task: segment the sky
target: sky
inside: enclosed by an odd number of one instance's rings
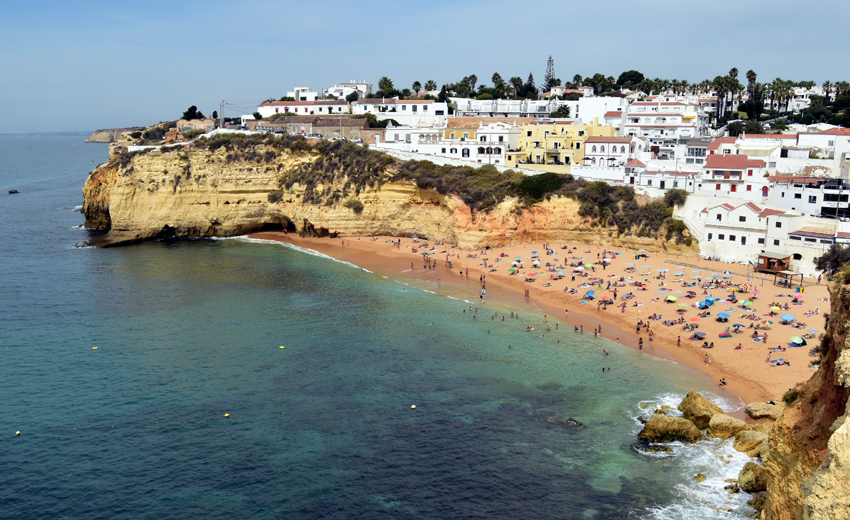
[[[616,76],[633,68],[650,77],[697,81],[725,74],[734,66],[743,74],[753,68],[760,82],[778,77],[800,81],[850,80],[850,54],[844,41],[850,8],[848,0],[823,0],[810,4],[787,0],[719,0],[700,2],[686,0],[517,2],[467,0],[418,2],[328,1],[321,2],[184,0],[136,2],[6,0],[0,3],[0,89],[3,99],[0,133],[79,131],[151,124],[176,119],[192,104],[209,116],[222,100],[237,106],[223,111],[227,118],[249,113],[264,99],[283,96],[297,84],[318,90],[353,79],[377,84],[379,77],[388,75],[399,89],[432,79],[440,86],[474,73],[486,85],[495,71],[506,78],[533,74],[538,85],[542,82],[548,57],[553,56],[556,76],[568,82],[575,74]]]

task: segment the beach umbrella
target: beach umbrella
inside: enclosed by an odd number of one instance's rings
[[[538,274],[533,272],[532,272],[527,274],[529,276],[535,276]]]
[[[508,272],[516,272],[517,270],[513,268],[509,269],[508,268]]]
[[[793,343],[802,345],[806,341],[802,338],[797,336],[794,336],[790,338]]]
[[[717,314],[718,319],[719,318],[723,318],[727,319],[731,316],[727,313],[721,313]]]
[[[687,304],[681,303],[677,305],[679,306],[677,307],[682,308],[687,308],[688,306]]]
[[[696,322],[700,321],[700,318],[697,317],[693,317],[689,319],[691,320],[689,321]]]
[[[765,320],[761,322],[762,325],[773,324],[773,321],[769,320]]]
[[[697,332],[695,332],[694,335],[699,338],[705,337],[706,335],[706,333],[701,331]]]
[[[593,296],[595,295],[595,291],[590,290],[592,291],[586,291],[586,296]]]
[[[595,267],[592,265],[594,264],[588,263],[583,266],[586,268],[591,268]]]
[[[557,271],[557,274],[561,275],[565,275],[566,273],[563,271]]]
[[[687,291],[686,294],[690,296],[692,296],[696,295],[696,292],[692,291]]]
[[[611,261],[611,260],[607,258],[603,258],[605,259],[602,259],[602,262],[606,263],[610,263]]]
[[[723,275],[723,278],[728,279],[728,278],[732,278],[732,275],[730,274],[726,274],[728,275]]]
[[[791,298],[796,299],[798,299],[802,297],[801,295],[795,295]]]
[[[645,265],[641,266],[641,268],[651,268],[651,266],[649,265]]]
[[[683,275],[686,273],[679,271],[677,272],[675,272],[674,275],[679,276]]]
[[[699,273],[703,271],[700,269],[695,269],[691,272],[695,273]]]
[[[584,269],[584,267],[580,266],[573,269],[576,271],[583,271]]]
[[[781,316],[781,319],[785,321],[796,321],[796,318],[795,318],[791,315],[786,314]]]
[[[735,328],[741,327],[745,327],[745,325],[741,324],[734,324],[733,327],[737,327]]]
[[[770,310],[775,311],[780,311],[781,309],[780,307],[776,306],[772,306],[770,309]]]
[[[535,255],[539,253],[537,251],[533,251],[532,250],[531,254]]]
[[[814,328],[810,328],[806,330],[812,334],[818,334],[818,329]]]
[[[665,268],[661,268],[663,269],[658,269],[658,272],[663,272],[665,273],[669,271],[669,269]]]
[[[705,299],[705,301],[712,303],[717,300],[716,298],[709,296],[708,295]]]
[[[722,272],[724,273],[722,274],[728,274],[726,275],[733,274],[730,271],[726,270]]]
[[[753,290],[753,294],[757,295],[761,294],[761,292],[756,290]],[[748,286],[750,285],[748,284],[744,284]]]
[[[752,305],[751,301],[745,300],[742,303],[741,301],[741,305],[748,306]]]
[[[675,301],[678,299],[674,296],[667,296],[666,299],[668,301]]]
[[[637,252],[642,253],[648,253],[648,251],[644,249],[641,249]]]
[[[627,263],[625,264],[627,265],[635,265],[635,262],[629,262]]]
[[[520,256],[516,256],[515,259],[522,259],[522,257]]]

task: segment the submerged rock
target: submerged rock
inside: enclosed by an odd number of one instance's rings
[[[737,433],[743,430],[750,430],[750,427],[743,421],[724,414],[719,414],[712,417],[708,425],[708,433],[710,437],[725,439],[734,437]]]
[[[700,483],[705,481],[707,478],[708,477],[704,474],[702,473],[698,473],[694,478],[695,481]]]
[[[681,441],[691,443],[701,440],[702,436],[698,428],[690,420],[676,417],[671,417],[661,414],[653,414],[653,415],[638,435],[638,439],[649,442],[668,442]]]
[[[698,429],[705,429],[713,416],[724,413],[719,407],[709,401],[696,391],[691,390],[678,406],[678,410],[682,412],[685,419],[691,420]]]
[[[773,405],[759,402],[755,402],[746,405],[745,410],[749,416],[755,419],[765,419],[776,420],[783,411],[784,407],[779,405]]]
[[[765,491],[767,487],[767,469],[753,462],[748,462],[740,472],[738,480],[738,486],[744,491],[750,493]]]
[[[757,456],[762,446],[768,440],[768,434],[752,430],[740,430],[735,436],[734,448],[740,452],[745,452],[751,457]]]

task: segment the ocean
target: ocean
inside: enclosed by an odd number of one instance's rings
[[[107,145],[83,144],[83,134],[0,137],[0,288],[0,389],[0,518],[77,518],[498,519],[745,518],[747,495],[724,492],[725,479],[734,478],[748,457],[733,450],[729,441],[705,441],[693,446],[672,445],[672,453],[645,454],[633,447],[641,422],[658,404],[675,405],[691,388],[710,394],[713,388],[699,372],[566,328],[544,333],[534,308],[485,305],[427,291],[425,285],[388,273],[371,272],[294,246],[240,239],[151,242],[111,249],[77,247],[94,233],[81,228],[82,187],[88,172],[108,157]],[[521,312],[522,319],[500,318],[511,311]],[[708,475],[704,483],[692,481],[697,472]],[[728,410],[740,405],[716,398]]]

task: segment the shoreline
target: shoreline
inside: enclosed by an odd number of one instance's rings
[[[729,383],[724,387],[717,386],[716,393],[734,395],[745,404],[756,401],[780,400],[784,392],[811,376],[812,369],[808,368],[808,350],[817,340],[811,340],[808,346],[777,353],[773,359],[783,357],[791,362],[790,366],[774,367],[764,360],[766,349],[803,332],[786,326],[772,325],[768,333],[774,336],[767,344],[750,342],[749,333],[735,335],[730,339],[718,339],[717,333],[727,326],[705,317],[699,324],[699,330],[707,332],[707,340],[718,343],[715,349],[707,350],[683,337],[681,347],[676,346],[677,337],[684,334],[681,325],[667,326],[655,321],[649,322],[656,339],[650,342],[645,331],[636,336],[634,324],[656,313],[667,312],[663,318],[672,317],[671,310],[655,292],[638,293],[641,307],[628,306],[624,312],[613,306],[607,310],[597,310],[593,302],[579,303],[581,296],[563,293],[563,286],[575,287],[581,280],[573,282],[568,274],[548,288],[541,287],[545,277],[532,284],[506,272],[507,261],[519,255],[526,264],[530,253],[542,249],[542,244],[518,244],[480,252],[462,251],[448,244],[438,245],[432,260],[437,266],[436,272],[424,269],[423,256],[410,250],[415,244],[411,238],[384,237],[340,238],[305,238],[280,232],[257,232],[248,238],[281,242],[307,248],[393,278],[409,278],[434,284],[435,293],[457,291],[473,304],[479,297],[481,287],[480,276],[486,276],[486,299],[497,305],[501,303],[514,307],[533,304],[542,328],[544,314],[561,323],[587,328],[586,335],[601,325],[603,337],[637,350],[639,337],[643,338],[643,352],[698,370],[714,383],[725,377]],[[677,270],[676,265],[688,265],[682,271],[699,268],[706,272],[718,270],[732,270],[738,284],[743,265],[724,264],[685,257],[677,264],[675,255],[650,253],[649,258],[635,261],[642,265],[651,265],[653,274],[659,269]],[[623,248],[613,248],[620,253],[603,272],[596,268],[595,276],[621,275],[624,264],[633,260],[636,252]],[[773,293],[787,291],[754,277],[752,281],[764,291],[754,303],[766,311],[766,304],[777,299]],[[806,305],[828,295],[825,285],[807,286],[804,294]],[[579,247],[573,254],[594,257],[603,251],[601,247],[569,243],[566,247]],[[809,328],[823,329],[823,316],[806,317]],[[560,249],[565,243],[549,244],[558,256],[566,257],[570,252]],[[729,304],[711,306],[712,314],[724,311]],[[733,350],[732,341],[746,343],[745,350]],[[713,360],[709,366],[702,361],[706,352]],[[688,308],[684,316],[696,316],[696,310]],[[651,282],[636,271],[633,278]],[[447,254],[453,265],[450,270],[445,264]],[[665,283],[663,288],[677,289],[677,285]],[[400,249],[388,242],[401,240]],[[459,275],[458,271],[468,269],[468,277]],[[828,302],[816,302],[828,310]],[[616,289],[624,293],[631,289],[625,287]],[[542,254],[540,261],[545,262],[549,257]],[[796,308],[789,313],[801,314]],[[645,301],[649,296],[658,301]],[[530,296],[523,296],[527,288]],[[483,266],[485,258],[489,265]]]

